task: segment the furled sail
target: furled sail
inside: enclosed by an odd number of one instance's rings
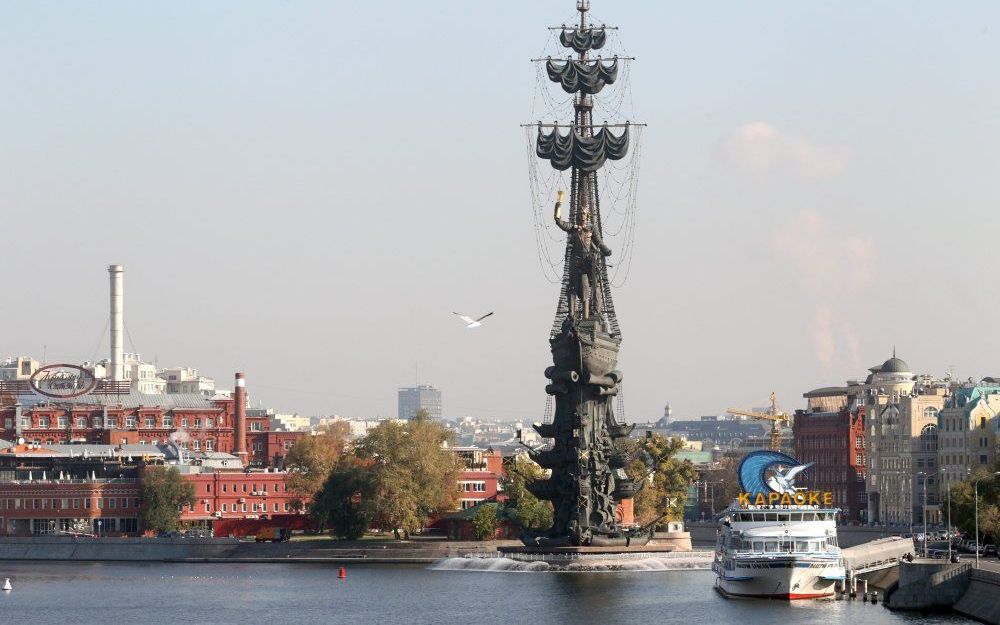
[[[580,172],[594,172],[601,168],[607,160],[619,160],[627,154],[629,145],[629,129],[627,124],[621,135],[616,136],[607,128],[602,128],[589,137],[585,137],[575,130],[566,135],[561,135],[556,127],[546,135],[539,125],[536,145],[536,153],[540,158],[549,160],[554,168],[563,171],[575,166]]]
[[[569,60],[561,62],[550,59],[546,63],[546,70],[551,81],[560,83],[564,91],[571,93],[595,94],[600,92],[606,84],[614,84],[618,73],[618,60],[614,59],[609,65],[600,60],[590,62],[575,60]]]
[[[578,53],[583,53],[589,50],[602,48],[605,45],[607,37],[607,31],[603,28],[598,29],[589,29],[585,30],[573,29],[563,30],[560,34],[560,42],[564,47],[571,48]]]

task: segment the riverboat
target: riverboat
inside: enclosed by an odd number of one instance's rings
[[[721,516],[716,551],[712,567],[717,576],[715,588],[725,596],[779,599],[815,599],[834,595],[837,582],[845,579],[845,571],[836,532],[836,509],[805,506],[771,507],[764,506],[740,507],[734,506]]]
[[[712,567],[717,576],[714,588],[727,597],[749,597],[775,599],[813,599],[834,596],[837,582],[845,579],[845,570],[837,536],[836,522],[839,510],[832,506],[832,494],[813,492],[795,486],[795,477],[810,466],[800,464],[790,456],[774,451],[755,451],[745,457],[738,470],[742,494],[720,517],[715,554]]]

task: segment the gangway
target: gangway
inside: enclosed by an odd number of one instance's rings
[[[899,537],[887,537],[847,548],[842,549],[845,570],[858,575],[897,566],[901,561],[910,561],[916,556],[912,539]]]

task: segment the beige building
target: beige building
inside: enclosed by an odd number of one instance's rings
[[[914,375],[906,363],[894,356],[879,366],[871,368],[864,385],[866,424],[868,518],[871,522],[893,525],[916,525],[923,521],[924,491],[926,481],[928,519],[936,520],[938,496],[938,417],[950,393],[947,382]]]
[[[989,379],[979,383],[963,386],[955,389],[948,403],[941,413],[938,441],[938,458],[943,480],[939,489],[943,494],[949,483],[965,479],[971,472],[992,467],[997,459],[998,432],[1000,428],[1000,384]]]
[[[28,380],[40,366],[39,362],[29,357],[20,356],[18,357],[9,357],[0,362],[0,381]]]

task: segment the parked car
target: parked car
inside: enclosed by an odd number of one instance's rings
[[[981,553],[984,557],[991,556],[998,557],[998,550],[997,545],[993,544],[984,544]]]

